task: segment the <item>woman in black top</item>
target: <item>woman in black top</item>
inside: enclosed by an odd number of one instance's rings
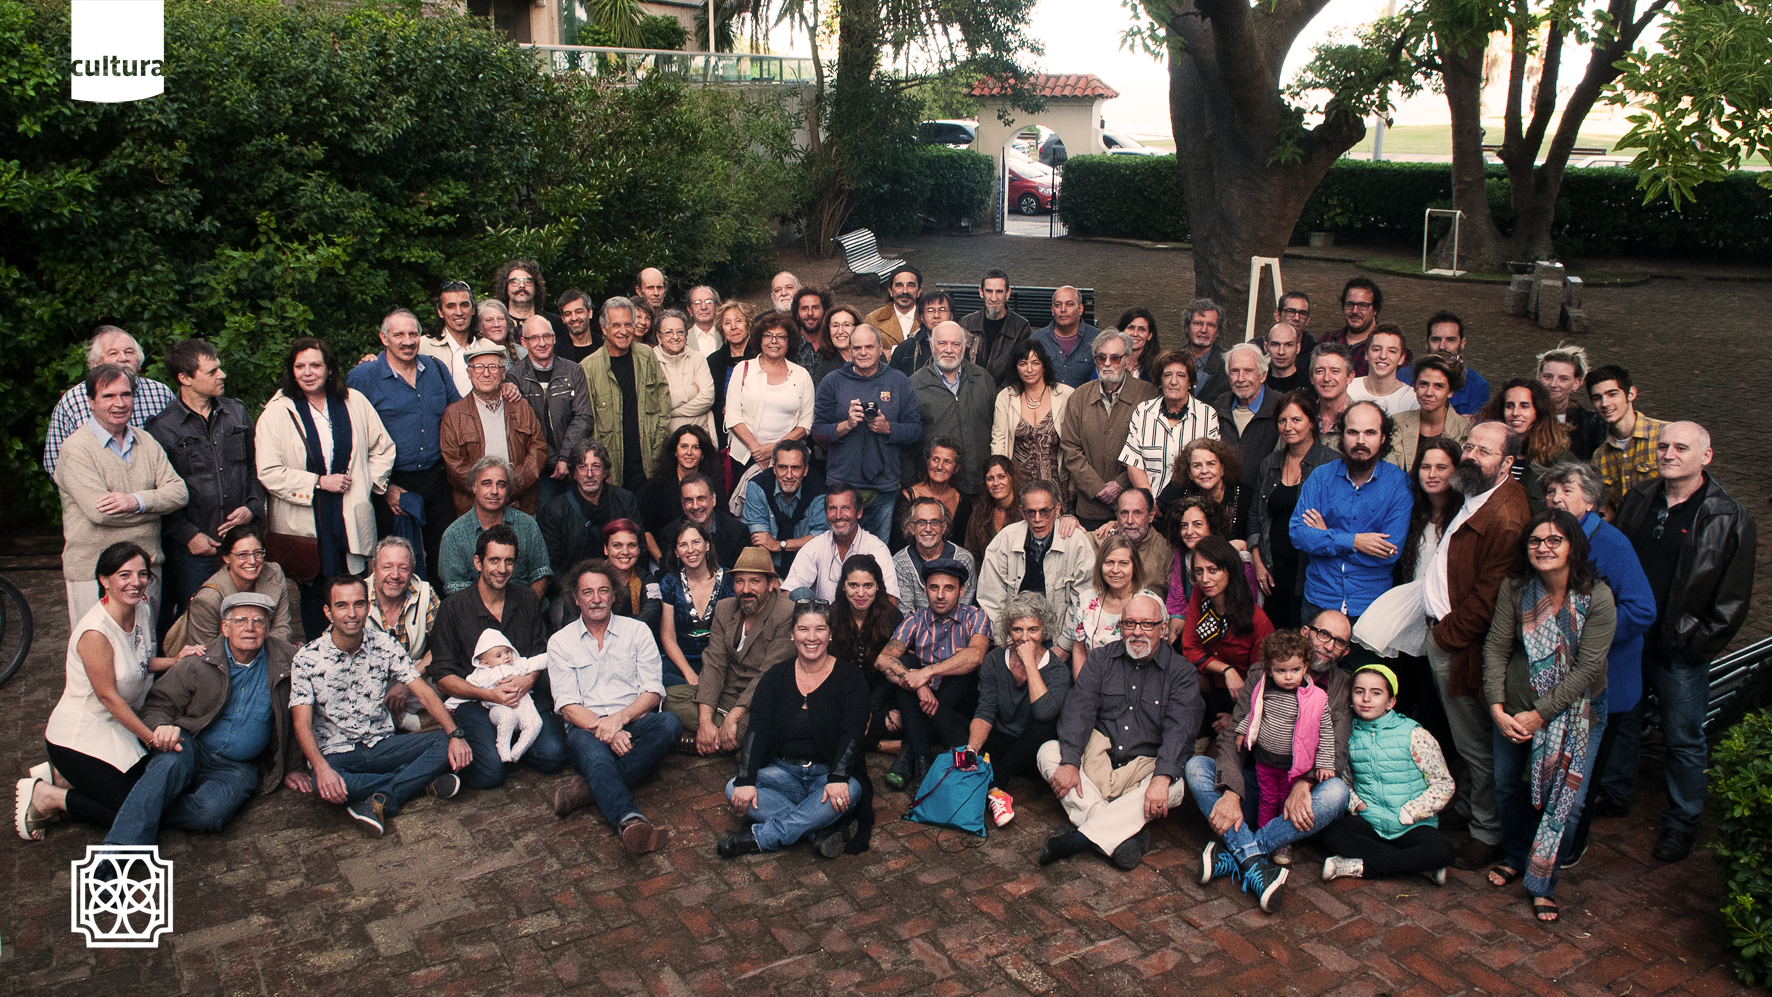
[[[1288,526],[1304,480],[1319,467],[1336,460],[1336,453],[1318,443],[1318,405],[1304,390],[1283,395],[1275,412],[1281,447],[1264,458],[1257,475],[1255,491],[1249,496],[1250,518],[1248,533],[1258,584],[1265,597],[1264,608],[1276,629],[1296,628],[1306,621],[1300,619],[1303,573],[1308,556],[1299,551],[1290,540]]]
[[[716,849],[725,858],[786,847],[809,837],[816,853],[825,858],[866,850],[873,820],[872,793],[860,745],[867,721],[868,696],[865,678],[854,662],[839,661],[829,653],[831,606],[821,602],[797,602],[792,622],[796,658],[772,666],[758,679],[751,705],[749,725],[738,751],[738,773],[726,786],[726,795],[736,811],[757,823],[744,830],[724,834]]]
[[[669,525],[684,518],[681,493],[681,480],[693,474],[700,472],[713,484],[715,503],[723,501],[725,489],[721,460],[711,438],[701,427],[688,423],[672,431],[656,459],[640,498],[647,551],[655,562],[664,563],[664,553],[660,543]]]
[[[831,612],[831,653],[840,660],[855,662],[866,677],[870,695],[870,718],[864,744],[867,750],[878,750],[882,739],[899,733],[901,727],[895,708],[897,687],[888,681],[874,664],[904,618],[904,614],[887,598],[881,566],[872,555],[858,554],[846,559]]]

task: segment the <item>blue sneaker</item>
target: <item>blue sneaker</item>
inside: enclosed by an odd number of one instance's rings
[[[1227,850],[1216,840],[1207,844],[1202,854],[1202,870],[1200,882],[1204,885],[1217,878],[1235,875],[1238,871],[1237,863]]]
[[[1281,890],[1288,876],[1288,870],[1275,865],[1263,858],[1254,858],[1241,872],[1242,889],[1256,897],[1263,912],[1272,914],[1277,911],[1281,897]]]

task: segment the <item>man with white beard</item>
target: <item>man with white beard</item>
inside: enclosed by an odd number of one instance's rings
[[[1065,701],[1058,725],[1058,738],[1040,747],[1036,762],[1075,828],[1050,835],[1038,855],[1042,866],[1092,849],[1106,858],[1126,872],[1138,867],[1150,844],[1146,823],[1164,816],[1185,798],[1183,771],[1204,711],[1197,670],[1160,638],[1166,616],[1163,605],[1151,595],[1139,595],[1127,602],[1120,624],[1124,639],[1091,650]],[[1099,733],[1107,742],[1104,761],[1084,757],[1093,736]]]
[[[1464,500],[1432,554],[1423,553],[1423,607],[1434,637],[1427,654],[1443,703],[1454,742],[1467,767],[1459,788],[1467,796],[1471,810],[1470,839],[1457,852],[1458,869],[1481,870],[1500,858],[1500,824],[1496,810],[1491,719],[1483,688],[1483,653],[1497,592],[1514,561],[1522,535],[1532,515],[1525,490],[1511,475],[1512,466],[1523,458],[1523,439],[1498,421],[1474,426],[1449,484]]]
[[[937,439],[950,436],[961,444],[953,484],[962,494],[975,499],[979,493],[983,464],[991,454],[991,426],[994,413],[996,382],[985,368],[964,360],[968,336],[963,327],[954,321],[941,322],[931,333],[931,361],[911,377],[923,426],[922,446],[905,448],[906,455],[915,454],[916,465],[906,466],[903,481],[920,481],[928,454]]]

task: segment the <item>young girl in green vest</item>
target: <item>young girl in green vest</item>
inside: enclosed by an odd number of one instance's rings
[[[1353,795],[1347,812],[1324,828],[1322,841],[1331,854],[1321,873],[1325,881],[1341,877],[1376,878],[1421,873],[1443,886],[1455,852],[1453,843],[1437,826],[1437,813],[1449,802],[1456,788],[1433,736],[1413,720],[1393,711],[1398,690],[1397,676],[1385,665],[1368,664],[1355,671],[1352,687],[1354,719],[1348,745]]]

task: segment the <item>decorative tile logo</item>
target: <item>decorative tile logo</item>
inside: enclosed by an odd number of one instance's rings
[[[164,0],[72,0],[71,19],[71,99],[92,102],[128,102],[157,96],[164,92]]]
[[[88,846],[85,859],[70,863],[73,888],[71,908],[71,931],[85,935],[87,948],[157,948],[160,935],[173,930],[173,863],[160,858],[157,845],[139,846]]]

